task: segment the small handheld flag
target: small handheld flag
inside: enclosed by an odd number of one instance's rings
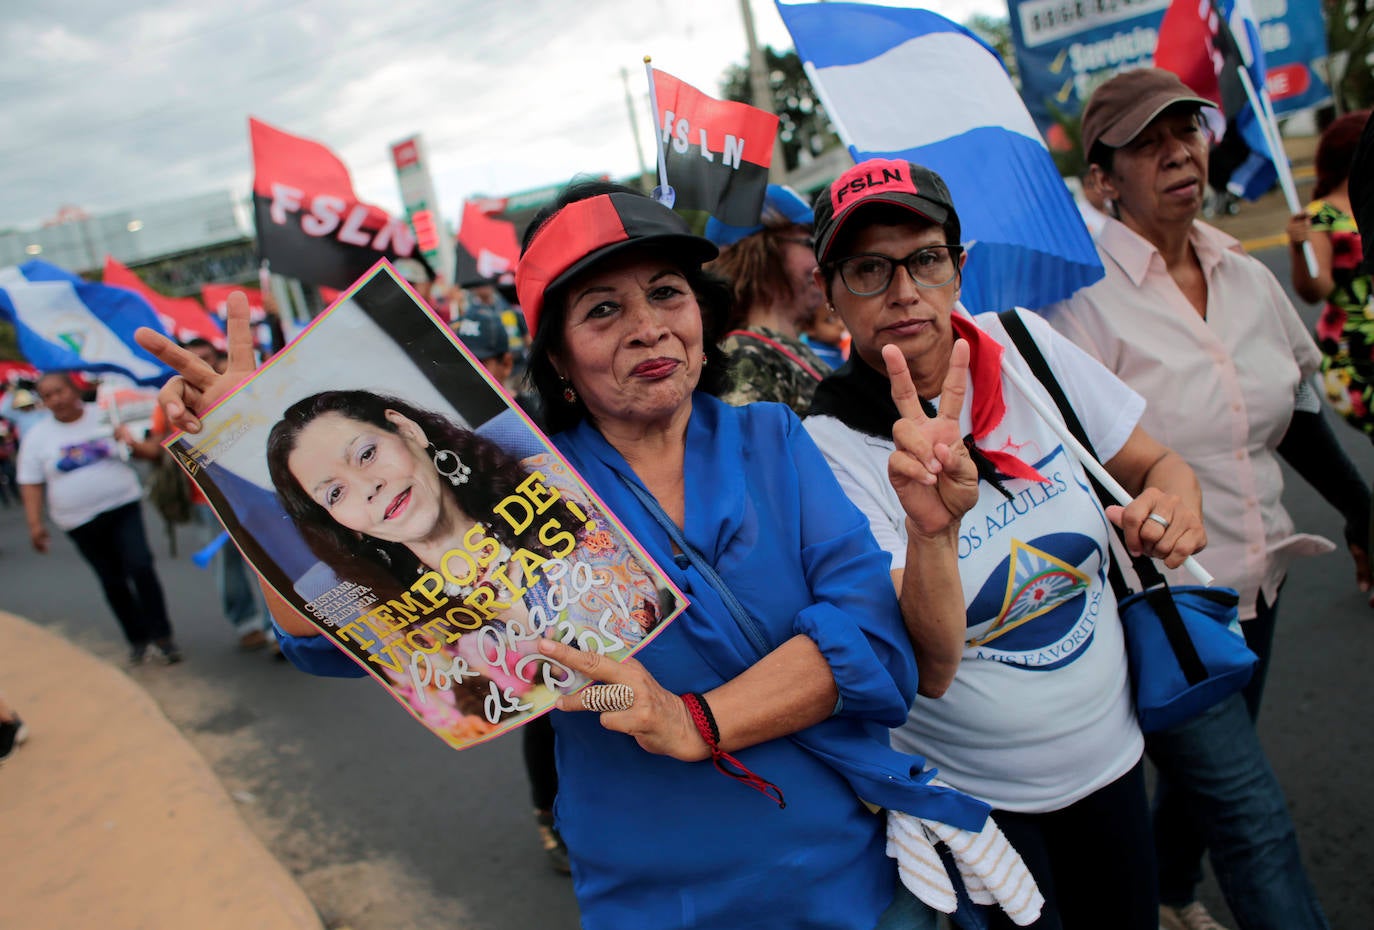
[[[1218,150],[1209,163],[1210,183],[1253,202],[1279,181],[1291,214],[1302,211],[1265,83],[1267,71],[1258,26],[1249,0],[1173,0],[1161,23],[1154,65],[1177,74],[1194,91],[1219,104],[1225,123]],[[1303,247],[1310,274],[1317,275],[1315,256],[1308,244]]]
[[[716,100],[665,72],[650,67],[651,91],[660,161],[660,176],[655,198],[684,216],[695,233],[702,233],[710,217],[731,226],[747,226],[756,223],[763,206],[779,120],[775,115],[742,103]]]
[[[482,282],[511,279],[519,257],[519,246],[514,225],[507,221],[496,219],[482,211],[479,201],[467,200],[464,204],[461,224],[457,236],[457,258],[454,282],[461,287],[469,287]]]

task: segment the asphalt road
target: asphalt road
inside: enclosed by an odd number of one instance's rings
[[[569,880],[548,869],[535,833],[517,739],[504,739],[456,754],[419,727],[377,687],[302,675],[262,653],[241,654],[219,611],[211,577],[190,564],[191,530],[181,530],[181,557],[169,557],[156,516],[148,517],[174,621],[189,660],[179,667],[143,667],[133,672],[211,763],[269,847],[296,874],[331,926],[357,930],[527,928],[570,930],[578,925]],[[1275,768],[1286,787],[1308,865],[1334,928],[1365,928],[1374,909],[1373,796],[1369,790],[1374,744],[1363,688],[1374,662],[1374,613],[1354,587],[1348,558],[1339,553],[1299,564],[1284,590],[1261,731]],[[18,508],[0,511],[0,607],[59,631],[96,653],[120,662],[123,643],[91,573],[61,534],[47,557],[32,553]],[[1340,540],[1340,520],[1307,486],[1291,478],[1286,497],[1299,529]],[[1374,453],[1369,442],[1338,423],[1338,434],[1365,475],[1374,475]],[[1260,254],[1286,280],[1286,256],[1277,251]],[[1209,883],[1203,896],[1220,916],[1225,908]]]

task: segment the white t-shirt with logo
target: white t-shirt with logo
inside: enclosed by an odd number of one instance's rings
[[[79,420],[63,424],[49,415],[22,435],[16,469],[19,484],[45,484],[48,512],[53,522],[64,531],[81,526],[100,514],[141,498],[139,479],[134,469],[120,458],[119,445],[110,435],[111,430],[94,407],[87,406]]]
[[[1006,417],[980,447],[1013,452],[1048,480],[1005,479],[1010,501],[988,482],[980,482],[980,500],[961,522],[959,562],[967,612],[966,644],[959,670],[947,692],[937,700],[918,696],[903,727],[893,732],[893,745],[928,757],[945,781],[1006,811],[1045,812],[1064,808],[1120,777],[1139,761],[1144,745],[1132,709],[1123,636],[1107,575],[1109,525],[1081,467],[1023,396],[1003,377]],[[1032,313],[1021,313],[1101,458],[1107,461],[1122,449],[1145,408],[1141,397]],[[893,556],[893,569],[903,568],[906,552],[905,516],[886,471],[894,443],[855,431],[831,416],[804,420],[849,497],[868,515],[877,542]],[[1016,351],[994,313],[978,316],[977,325],[1004,346],[1009,360],[1052,412],[1056,406]],[[971,431],[972,381],[960,419],[962,433]]]

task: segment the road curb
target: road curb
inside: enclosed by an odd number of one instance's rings
[[[144,690],[121,671],[27,620],[0,610],[0,690],[30,728],[32,738],[0,767],[0,848],[8,850],[0,899],[0,925],[8,930],[49,930],[54,927],[98,926],[106,930],[323,930],[319,915],[299,884],[253,833],[210,768]]]

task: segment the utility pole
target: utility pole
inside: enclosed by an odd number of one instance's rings
[[[642,146],[642,141],[638,127],[636,108],[628,77],[628,69],[622,65],[621,73],[632,132],[635,143],[640,173],[639,178],[639,186],[646,192],[651,189],[652,184],[645,181],[648,176],[648,170]],[[655,124],[656,144],[658,144],[657,135],[659,128]],[[655,113],[655,123],[658,118]]]
[[[748,53],[751,95],[756,108],[775,113],[771,86],[764,54],[758,44],[750,0],[739,0],[745,29]],[[773,157],[769,173],[769,181],[775,183],[782,183],[787,171],[781,140],[775,137]]]

